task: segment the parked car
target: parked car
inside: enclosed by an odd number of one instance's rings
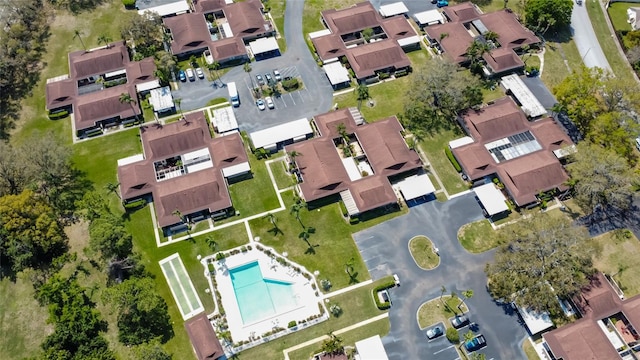
[[[468,352],[472,352],[477,350],[485,346],[486,346],[486,341],[483,335],[479,334],[470,340],[465,341],[464,346],[465,348]]]
[[[438,0],[437,3],[437,7],[440,8],[448,6],[448,0]]]
[[[179,69],[178,76],[180,81],[185,82],[186,80],[186,76],[185,71],[181,69],[180,71]]]
[[[261,111],[266,109],[265,104],[265,103],[262,99],[258,99],[256,102],[256,104],[259,110],[261,110]]]
[[[266,83],[270,85],[271,84],[273,80],[272,76],[268,73],[266,73],[265,76]]]
[[[394,282],[396,286],[400,286],[400,282],[399,278],[397,274],[393,274]]]
[[[281,81],[282,79],[282,77],[279,71],[277,70],[273,70],[274,77],[276,81]]]
[[[261,75],[259,74],[257,75],[256,76],[257,82],[259,86],[261,86],[265,84],[265,83]]]
[[[186,71],[187,77],[189,80],[190,81],[195,81],[195,76],[194,72],[192,68],[188,68]]]
[[[463,315],[459,316],[457,316],[451,319],[450,321],[453,327],[455,328],[459,328],[468,323],[468,321],[469,321],[467,317]]]
[[[202,68],[199,67],[195,69],[196,75],[197,73],[198,78],[203,79],[204,79],[205,75],[202,69]]]
[[[265,100],[266,104],[269,109],[274,109],[275,107],[274,103],[271,97],[266,97]]]
[[[443,331],[442,327],[438,326],[437,326],[427,330],[426,335],[428,339],[433,339],[442,335],[443,335]]]

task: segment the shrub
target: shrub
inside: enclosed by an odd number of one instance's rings
[[[336,317],[340,317],[342,315],[343,311],[340,306],[336,305],[338,304],[332,304],[329,309],[332,315]]]
[[[293,328],[297,326],[297,322],[293,320],[288,323],[288,328]]]
[[[445,152],[450,161],[458,173],[462,171],[461,167],[456,159],[452,153],[451,149],[447,146],[446,148],[445,146]]]
[[[53,112],[52,114],[51,111],[48,115],[49,119],[52,120],[56,120],[60,119],[65,118],[69,115],[69,112],[67,110],[63,110],[61,111]]]
[[[245,252],[247,252],[247,248],[246,246],[242,246],[240,250],[240,251],[244,253]]]
[[[344,203],[341,199],[339,202],[340,209],[343,216],[343,217],[347,217],[348,216],[348,212]]]
[[[123,5],[128,9],[135,7],[136,0],[122,0]]]
[[[448,328],[446,331],[446,337],[450,342],[454,344],[458,344],[460,340],[460,338],[459,334],[457,330],[453,328]]]
[[[381,302],[378,295],[378,292],[384,290],[388,289],[395,286],[395,281],[392,279],[376,287],[372,290],[373,297],[377,307],[381,310],[385,310],[390,308],[391,304],[390,302]]]
[[[354,73],[353,69],[349,68],[348,71],[351,78],[355,78],[355,71]]]
[[[386,79],[390,77],[390,74],[388,73],[379,73],[378,76],[380,80],[382,80]]]
[[[360,220],[358,220],[360,219],[356,217],[352,217],[349,219],[349,223],[352,225],[358,224]]]
[[[217,261],[218,260],[221,260],[225,259],[226,255],[224,253],[220,252],[218,252],[215,257]]]
[[[394,75],[396,76],[394,77],[399,77],[408,75],[409,72],[406,70],[399,70],[401,71],[396,71]]]
[[[137,199],[137,200],[125,203],[124,205],[125,209],[130,210],[136,209],[144,207],[147,203],[148,202],[144,199]]]
[[[299,83],[298,79],[294,78],[292,78],[290,79],[284,80],[282,83],[283,88],[287,91],[289,91],[297,89],[299,87]]]

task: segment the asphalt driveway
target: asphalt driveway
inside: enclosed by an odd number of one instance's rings
[[[421,359],[452,360],[456,358],[453,347],[445,339],[427,341],[424,331],[420,330],[416,321],[416,312],[420,305],[426,301],[439,297],[442,284],[446,287],[448,293],[453,290],[460,294],[463,290],[472,289],[475,295],[466,302],[470,310],[469,319],[478,324],[478,331],[485,336],[488,346],[478,352],[485,353],[488,359],[525,359],[520,345],[527,334],[525,328],[520,325],[518,316],[509,308],[496,305],[486,290],[485,264],[493,258],[493,251],[475,255],[466,252],[457,240],[457,231],[462,225],[484,218],[472,192],[445,202],[432,201],[413,207],[408,214],[355,234],[354,238],[373,279],[396,273],[400,277],[401,286],[390,290],[393,303],[390,313],[391,331],[383,340],[390,359]],[[427,235],[439,249],[441,261],[437,268],[429,271],[422,270],[415,264],[408,250],[408,240],[417,235]],[[464,334],[468,329],[464,329],[459,333]]]

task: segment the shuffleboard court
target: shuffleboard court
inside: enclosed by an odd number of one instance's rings
[[[184,321],[204,311],[204,308],[198,296],[191,280],[178,253],[176,253],[158,262],[169,285],[172,294],[178,306]]]

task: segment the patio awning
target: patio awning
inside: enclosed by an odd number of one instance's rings
[[[145,9],[141,10],[137,10],[140,15],[144,15],[144,13],[148,11],[157,13],[159,16],[163,17],[171,15],[176,15],[188,12],[190,9],[189,5],[186,0],[183,0],[175,2]]]
[[[502,192],[496,188],[496,187],[493,183],[489,183],[475,188],[473,189],[485,210],[486,210],[489,216],[490,216],[509,210],[509,209],[506,203],[506,199]]]
[[[254,55],[258,55],[279,49],[277,41],[274,37],[267,37],[265,38],[261,38],[251,42],[249,44],[251,51]]]
[[[414,36],[412,36],[400,39],[397,40],[398,44],[402,47],[411,45],[415,44],[420,43],[420,37],[416,35]]]
[[[160,83],[159,80],[153,80],[147,82],[141,83],[136,85],[136,90],[137,92],[141,92],[150,90],[155,89],[160,87]]]
[[[449,148],[454,149],[474,142],[473,138],[469,137],[470,136],[466,136],[461,138],[453,140],[449,142]]]
[[[355,346],[360,359],[363,360],[389,360],[379,334],[375,336],[362,340],[356,342]]]
[[[329,80],[332,85],[336,85],[348,82],[350,81],[348,70],[345,69],[340,62],[332,62],[334,63],[327,64],[323,66],[323,70],[324,70]]]
[[[213,115],[212,122],[217,133],[223,133],[236,130],[240,127],[238,126],[237,120],[231,106],[227,106],[222,108],[213,110]]]
[[[248,172],[251,170],[250,167],[249,162],[245,162],[240,164],[235,165],[225,168],[222,169],[223,175],[226,179],[227,178],[243,174]]]
[[[405,200],[409,200],[414,199],[434,193],[436,190],[434,186],[429,178],[427,174],[421,174],[408,177],[401,181],[395,184],[402,194]]]
[[[549,312],[542,312],[534,311],[526,307],[516,306],[519,312],[527,327],[532,335],[536,334],[548,329],[554,325],[550,318]]]
[[[389,4],[381,6],[379,10],[380,15],[384,17],[390,17],[396,15],[404,14],[408,12],[409,11],[408,9],[403,2],[397,2],[395,3]]]
[[[435,9],[431,10],[422,12],[414,14],[414,18],[419,25],[427,25],[439,23],[444,23],[445,21],[444,17],[440,11]]]

